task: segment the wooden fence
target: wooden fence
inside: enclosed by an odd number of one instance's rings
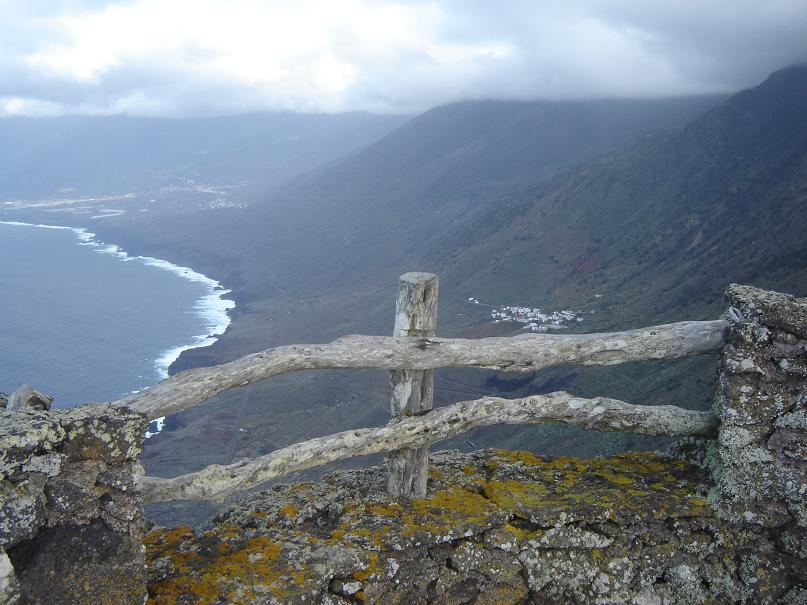
[[[401,277],[393,337],[349,336],[324,345],[295,345],[274,348],[214,367],[189,370],[173,376],[147,390],[116,402],[155,418],[185,410],[222,391],[256,382],[280,374],[311,369],[374,368],[390,370],[392,420],[384,427],[351,430],[298,443],[256,458],[227,465],[211,465],[197,472],[170,478],[144,477],[141,482],[145,503],[189,499],[219,499],[282,475],[357,456],[389,452],[389,493],[404,500],[424,496],[426,492],[428,445],[459,435],[478,426],[561,422],[603,431],[623,431],[655,435],[713,435],[718,424],[715,414],[672,406],[644,406],[602,397],[586,399],[561,392],[510,399],[491,397],[461,402],[432,410],[434,368],[470,367],[515,372],[529,372],[559,364],[609,365],[631,361],[672,359],[718,351],[724,346],[727,320],[681,322],[613,333],[577,334],[526,334],[513,337],[470,339],[450,339],[435,337],[438,284],[437,276],[425,273],[407,273]]]

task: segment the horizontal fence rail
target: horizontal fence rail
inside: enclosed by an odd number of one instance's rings
[[[514,399],[488,397],[449,405],[420,416],[405,417],[381,427],[351,430],[294,444],[254,459],[240,461],[227,466],[211,465],[197,472],[171,478],[141,477],[140,484],[146,504],[172,500],[205,499],[222,499],[235,491],[249,489],[269,479],[352,457],[393,451],[407,447],[428,445],[454,437],[475,428],[500,424],[537,424],[555,421],[596,430],[630,432],[652,435],[712,436],[717,429],[717,418],[712,412],[694,411],[668,405],[658,406],[632,405],[619,400],[602,397],[588,399],[574,396],[563,391]]]
[[[619,332],[563,335],[547,334],[527,334],[518,336],[475,339],[456,339],[433,337],[348,336],[328,344],[283,346],[266,350],[222,365],[183,371],[144,391],[114,402],[144,413],[154,418],[179,412],[199,404],[217,393],[286,373],[316,369],[349,369],[426,370],[449,367],[460,368],[479,368],[511,372],[532,372],[549,366],[565,364],[606,365],[645,360],[667,360],[717,351],[725,345],[726,320],[687,321]]]

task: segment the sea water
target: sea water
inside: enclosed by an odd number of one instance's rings
[[[167,377],[168,366],[186,349],[212,344],[230,323],[227,310],[235,306],[219,283],[193,270],[150,257],[129,256],[117,246],[99,242],[92,233],[82,229],[0,222],[0,390],[9,393],[24,382],[55,398],[54,407],[63,408],[86,402],[110,401],[152,385]]]

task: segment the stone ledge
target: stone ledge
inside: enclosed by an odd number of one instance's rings
[[[807,529],[807,427],[804,416],[807,411],[807,299],[745,286],[732,285],[726,292],[727,301],[743,315],[731,325],[719,370],[715,407],[720,423],[716,452],[711,465],[717,482],[710,499],[725,520],[775,527],[794,524]]]
[[[491,450],[469,454],[443,452],[432,455],[428,497],[403,507],[385,494],[386,468],[331,473],[322,482],[279,486],[246,499],[216,518],[214,529],[197,535],[190,528],[156,529],[146,536],[150,603],[382,603],[386,605],[427,603],[636,602],[658,603],[743,602],[776,602],[807,584],[799,552],[807,539],[797,530],[777,536],[764,527],[733,525],[715,517],[704,496],[710,487],[707,473],[687,462],[647,453],[593,459],[541,458],[529,453]]]
[[[23,411],[0,410],[0,603],[94,604],[103,603],[141,605],[145,591],[145,569],[141,542],[147,526],[142,510],[142,501],[135,484],[139,466],[137,460],[147,422],[144,417],[126,409],[98,404],[63,410],[40,411],[28,409]]]
[[[736,284],[730,284],[725,293],[726,299],[742,313],[745,319],[771,327],[789,332],[800,338],[807,338],[807,298],[797,298],[793,295],[760,289],[752,286]]]

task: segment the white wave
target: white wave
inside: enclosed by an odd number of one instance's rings
[[[41,224],[36,224],[24,222],[14,221],[0,221],[0,224],[3,224],[15,226],[20,226],[33,227],[53,229],[68,230],[75,230],[78,228],[74,228],[65,226],[61,226]]]
[[[148,429],[145,433],[145,438],[148,439],[153,436],[160,433],[164,426],[165,418],[164,416],[152,420],[149,424],[149,429],[154,425],[156,430],[153,432]]]
[[[224,297],[232,291],[224,289],[218,281],[187,267],[177,265],[166,260],[145,256],[130,256],[118,245],[105,243],[96,239],[96,234],[81,227],[74,227],[27,223],[14,221],[0,221],[0,224],[53,229],[70,230],[78,237],[79,244],[93,247],[96,252],[113,255],[124,261],[137,261],[164,270],[169,271],[187,280],[204,284],[209,292],[195,301],[193,311],[206,322],[206,334],[194,336],[191,343],[169,348],[158,355],[154,362],[154,367],[159,382],[168,377],[168,368],[185,351],[214,344],[229,325],[231,320],[228,312],[235,307],[235,301]]]
[[[180,267],[172,265],[170,270],[176,269],[185,271],[185,273],[175,272],[184,278],[203,283],[208,287],[208,293],[195,301],[193,311],[205,321],[205,327],[206,333],[195,336],[191,343],[170,348],[164,351],[155,361],[155,365],[159,378],[163,380],[168,377],[168,367],[185,351],[196,348],[205,347],[215,343],[220,335],[224,332],[231,322],[228,311],[235,307],[235,303],[232,299],[223,298],[232,290],[222,289],[220,283],[185,267]]]

